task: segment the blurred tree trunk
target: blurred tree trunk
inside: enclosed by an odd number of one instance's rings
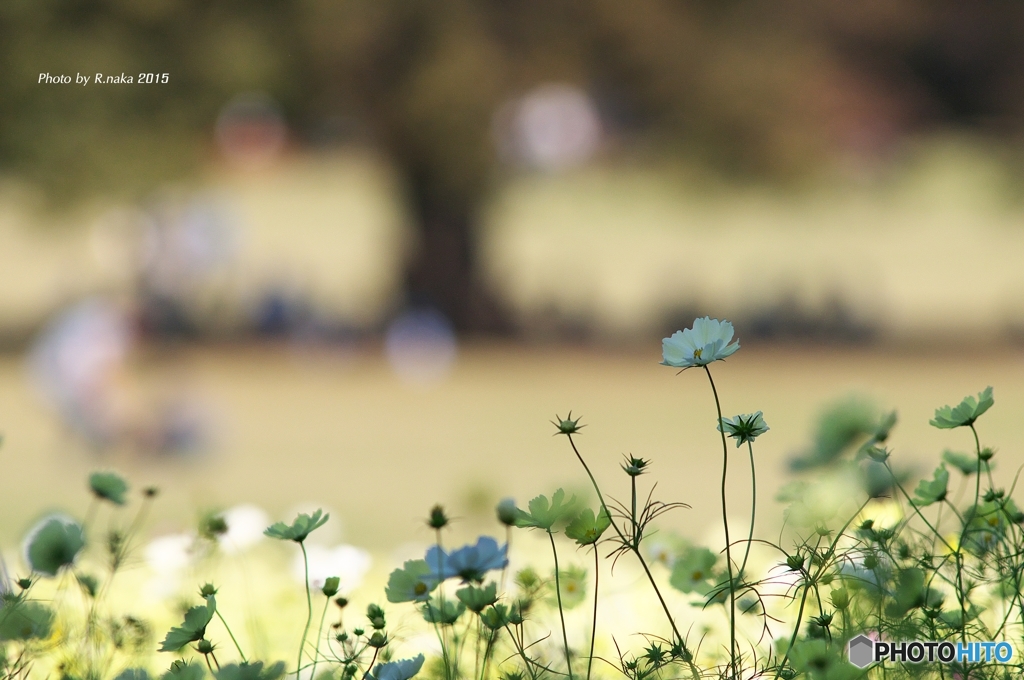
[[[460,332],[504,332],[510,328],[510,321],[480,272],[478,242],[480,230],[477,224],[480,200],[439,192],[430,169],[422,166],[412,165],[397,168],[405,182],[408,207],[414,230],[413,248],[406,263],[403,278],[407,306],[427,305],[443,312]]]

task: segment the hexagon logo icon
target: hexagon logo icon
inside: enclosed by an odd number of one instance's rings
[[[848,646],[848,658],[851,664],[862,669],[873,663],[874,651],[874,644],[872,640],[864,634],[860,634],[849,641]]]

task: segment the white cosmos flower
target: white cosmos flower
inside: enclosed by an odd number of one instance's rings
[[[224,512],[222,516],[227,526],[227,531],[218,537],[219,546],[227,553],[235,553],[240,552],[250,547],[264,538],[264,530],[272,523],[269,515],[259,507],[251,504],[242,504],[231,508]]]
[[[730,343],[735,333],[731,322],[703,317],[695,320],[693,328],[675,332],[671,337],[663,339],[663,365],[680,368],[703,366],[733,354],[740,346],[738,341]]]
[[[309,564],[309,583],[312,588],[321,588],[328,577],[336,576],[340,578],[339,593],[349,593],[361,584],[372,563],[372,558],[366,550],[350,545],[342,545],[332,548],[311,544],[305,546]],[[293,562],[292,569],[294,577],[302,584],[304,573],[303,555],[299,553]]]
[[[150,542],[144,549],[144,558],[149,567],[161,575],[174,575],[188,567],[192,559],[195,537],[189,534],[172,534],[159,537]]]

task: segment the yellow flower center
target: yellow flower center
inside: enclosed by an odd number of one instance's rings
[[[427,585],[419,581],[414,587],[414,592],[417,596],[425,594],[427,591]]]
[[[693,581],[699,581],[703,579],[704,577],[703,572],[699,570],[697,570],[692,573],[691,577]]]
[[[696,349],[694,352],[694,358],[696,359],[700,359],[702,354],[702,349]]]

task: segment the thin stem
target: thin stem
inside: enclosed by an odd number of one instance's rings
[[[704,368],[709,380],[714,396],[723,451],[723,461],[721,491],[721,498],[723,522],[725,537],[725,546],[730,594],[730,612],[729,616],[730,632],[730,667],[733,678],[739,675],[737,664],[735,620],[735,589],[728,520],[726,488],[728,465],[728,450],[719,396],[708,366],[705,364]]]
[[[756,478],[755,463],[752,448],[752,442],[748,440],[748,449],[750,461],[752,488],[751,517],[747,544],[741,566],[739,570],[740,579],[742,579],[748,559],[753,536],[756,513]]]
[[[83,534],[87,537],[96,513],[99,503],[98,499],[94,496],[93,496],[87,508],[87,511],[84,519],[82,525]]]
[[[627,542],[625,536],[617,524],[612,518],[613,517],[606,504],[599,486],[589,467],[578,450],[573,439],[571,434],[566,435],[574,452],[590,479],[601,504],[602,508],[611,521],[611,525],[623,542]]]
[[[456,648],[454,657],[448,653],[448,638],[445,627],[442,623],[439,632],[441,642],[446,674],[446,680],[452,680],[456,677],[458,661],[457,638],[455,640]],[[438,552],[438,562],[437,567],[439,574],[444,574],[444,557],[441,528],[435,528],[435,542]],[[438,585],[438,594],[441,616],[443,617],[446,610],[443,579]],[[455,630],[453,623],[452,632],[454,636]]]
[[[633,531],[632,540],[634,547],[638,547],[641,538],[639,526],[637,520],[637,514],[636,509],[637,503],[636,476],[632,475],[630,476],[631,488],[631,518],[630,516]]]
[[[606,504],[599,486],[585,461],[577,448],[571,435],[567,435],[572,448],[591,481],[602,507],[609,519],[612,527],[624,545],[629,545],[641,564],[670,624],[676,639],[680,643],[684,642],[667,604],[661,594],[657,584],[640,551],[625,536],[614,519]]]
[[[243,662],[247,662],[246,657],[234,635],[218,608],[215,613],[218,618],[221,622],[235,646]]]
[[[319,656],[319,646],[322,639],[324,621],[326,616],[326,612],[332,598],[327,597],[325,602],[318,628],[316,640],[312,670],[310,677],[315,678],[316,676],[315,672]]]
[[[561,623],[564,647],[569,677],[572,680],[573,676],[569,648],[567,640],[567,635],[560,589],[560,583],[559,568],[556,548],[553,535],[549,530],[548,533],[554,557],[556,595]]]
[[[372,671],[377,658],[381,648],[375,648],[373,656],[370,663],[367,667],[367,669],[363,675],[363,680],[367,680],[367,679]]]
[[[296,677],[298,678],[301,662],[306,640],[312,619],[312,609],[311,594],[309,584],[308,556],[303,541],[298,541],[301,548],[304,562],[304,579],[307,603],[307,620],[305,625],[298,652],[296,668]]]
[[[593,547],[595,566],[594,603],[591,638],[590,651],[588,659],[587,674],[587,680],[591,679],[591,671],[594,654],[596,635],[598,608],[599,570],[599,554],[595,544]]]
[[[511,525],[506,525],[506,548],[505,552],[506,556],[506,562],[501,571],[499,590],[499,594],[504,593],[505,589],[506,579],[509,568],[509,563],[508,558],[511,549],[512,527]]]
[[[481,618],[478,614],[476,620],[476,639],[474,653],[475,658],[474,663],[474,675],[481,680],[483,680],[482,671],[483,661],[481,653],[481,647],[483,632],[483,626]]]
[[[487,643],[485,648],[483,664],[480,676],[480,680],[485,680],[491,655],[493,651],[494,645],[498,635],[498,631],[487,628]]]

